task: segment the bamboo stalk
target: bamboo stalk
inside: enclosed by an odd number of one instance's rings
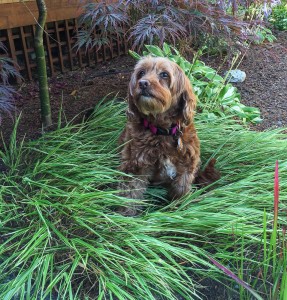
[[[44,127],[50,126],[52,123],[51,113],[50,100],[48,86],[47,73],[45,55],[44,47],[43,42],[43,35],[47,14],[47,10],[46,5],[44,0],[36,0],[37,5],[39,13],[38,22],[36,25],[35,38],[34,38],[36,58],[37,64],[37,68],[39,83],[40,100],[41,108],[41,114],[42,122]]]

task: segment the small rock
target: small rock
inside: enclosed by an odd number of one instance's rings
[[[229,82],[240,83],[238,82],[243,82],[246,78],[246,74],[245,72],[238,69],[234,69],[236,70],[232,70],[225,72],[225,75],[227,75],[227,79]]]
[[[92,79],[88,79],[90,80],[87,80],[85,84],[86,86],[90,86],[94,84],[94,81]]]

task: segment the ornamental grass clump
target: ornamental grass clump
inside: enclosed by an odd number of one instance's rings
[[[7,169],[0,177],[0,238],[0,299],[135,299],[201,299],[200,280],[207,277],[219,281],[232,279],[214,265],[212,259],[228,269],[248,285],[257,299],[267,299],[271,288],[268,282],[249,280],[262,266],[263,256],[257,254],[264,246],[269,248],[273,219],[273,166],[276,159],[280,162],[282,184],[287,181],[286,136],[279,130],[264,132],[254,132],[248,130],[230,118],[215,119],[212,123],[202,118],[199,112],[196,117],[196,124],[201,142],[203,165],[212,157],[217,157],[217,166],[223,175],[219,182],[207,189],[197,189],[194,185],[193,192],[174,202],[167,202],[164,188],[150,187],[145,196],[145,211],[138,217],[124,217],[115,212],[116,208],[132,200],[121,197],[116,188],[123,175],[118,171],[119,161],[117,140],[125,122],[126,103],[110,102],[97,104],[92,116],[87,122],[77,125],[70,124],[35,141],[21,144],[15,147],[16,139],[12,140],[6,151],[0,152]],[[286,226],[286,202],[287,190],[282,187],[278,222],[279,226]],[[246,268],[240,273],[237,267],[239,259]],[[265,215],[265,229],[263,229],[263,215]],[[265,243],[262,238],[264,231],[266,236]],[[266,268],[274,262],[270,259]]]

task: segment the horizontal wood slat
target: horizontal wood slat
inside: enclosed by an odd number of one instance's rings
[[[38,19],[38,11],[36,1],[27,1],[21,2],[17,1],[6,3],[0,1],[0,29],[5,29],[24,26],[36,24],[35,18]],[[81,8],[80,1],[76,0],[61,0],[57,1],[53,0],[46,0],[47,12],[47,22],[51,22],[61,20],[69,19],[78,17],[82,11]]]

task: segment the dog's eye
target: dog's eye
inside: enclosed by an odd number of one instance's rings
[[[169,74],[166,72],[161,72],[160,75],[160,77],[164,79],[168,79],[169,78]]]
[[[137,74],[138,79],[142,78],[145,74],[145,72],[146,71],[142,70],[138,73],[138,76]]]

